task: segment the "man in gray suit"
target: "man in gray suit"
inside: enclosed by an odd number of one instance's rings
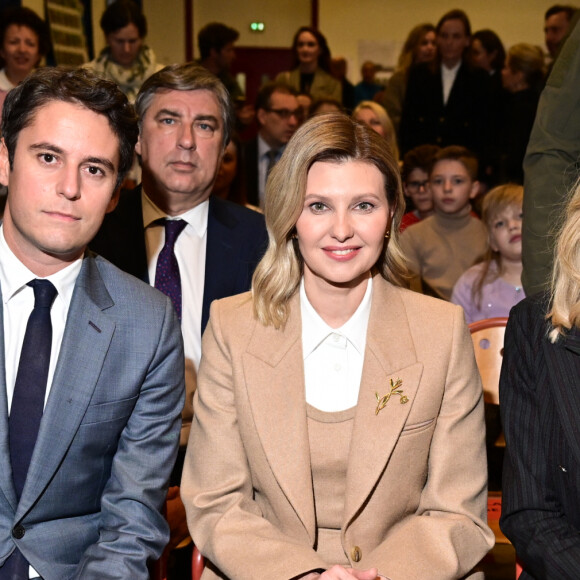
[[[116,205],[115,191],[130,166],[138,131],[134,111],[116,85],[84,70],[41,69],[8,94],[4,107],[0,151],[0,182],[8,187],[8,198],[0,235],[1,342],[0,353],[0,579],[21,580],[38,577],[46,580],[147,579],[147,562],[159,557],[169,536],[167,523],[160,513],[178,446],[181,410],[184,396],[182,343],[178,322],[169,298],[85,250],[107,213]]]

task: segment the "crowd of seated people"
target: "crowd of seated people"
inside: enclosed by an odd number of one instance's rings
[[[148,22],[134,0],[117,0],[108,6],[100,21],[107,46],[85,67],[116,83],[141,116],[136,152],[144,171],[141,186],[122,189],[118,208],[106,217],[90,248],[174,298],[155,267],[168,246],[172,221],[185,222],[170,250],[184,281],[179,304],[186,359],[186,421],[166,507],[171,536],[168,580],[187,580],[193,539],[212,560],[206,578],[284,577],[307,580],[378,580],[393,574],[420,578],[429,568],[437,578],[460,578],[473,571],[492,540],[484,518],[485,477],[483,410],[479,381],[464,323],[506,315],[522,298],[522,239],[523,159],[550,64],[541,47],[519,42],[507,48],[492,29],[472,30],[468,15],[461,9],[448,10],[436,24],[420,23],[408,33],[394,72],[384,85],[376,77],[377,63],[362,62],[362,80],[355,87],[348,79],[345,57],[332,58],[327,38],[315,27],[301,26],[292,41],[293,64],[260,87],[254,103],[248,103],[231,69],[239,33],[223,23],[207,23],[198,34],[200,61],[164,67],[145,43]],[[377,476],[350,522],[339,517],[354,498],[351,469],[373,469],[344,452],[361,433],[363,390],[382,373],[367,377],[363,362],[379,340],[383,346],[394,339],[373,321],[381,302],[399,307],[390,316],[392,333],[405,321],[409,335],[396,345],[409,367],[392,366],[388,396],[375,391],[377,417],[388,416],[395,403],[403,409],[424,380],[412,371],[413,340],[437,388],[437,396],[414,409],[393,438],[393,464],[407,465],[405,436],[418,440],[421,458],[411,461],[410,484],[400,500],[389,499],[389,529],[373,513],[396,480],[389,465]],[[0,101],[38,65],[51,48],[44,22],[26,7],[8,10],[0,25]],[[301,505],[282,473],[268,466],[274,446],[261,448],[261,437],[273,439],[291,417],[299,428],[287,442],[305,460],[292,465],[302,483],[310,480],[309,496]],[[342,395],[330,404],[322,403],[339,362],[329,348],[317,354],[308,330],[353,344],[362,359],[349,368]],[[259,426],[251,422],[261,411],[252,397],[266,398],[284,368],[296,372],[297,390],[285,413],[264,413]],[[569,6],[555,6],[546,12],[546,44],[550,58],[555,59],[572,17]],[[455,499],[445,495],[460,477],[444,444],[448,436],[458,445],[465,435],[473,444],[462,465],[472,479]],[[398,555],[397,544],[416,535],[445,549],[431,557]],[[243,572],[234,572],[247,555],[242,543],[262,539],[265,551]],[[430,312],[454,339],[434,346],[418,335],[437,337],[436,325],[418,325]],[[311,347],[311,352],[276,356],[272,344],[284,349],[289,337]],[[232,272],[215,273],[208,264],[223,263],[232,258]],[[219,302],[210,315],[210,302],[248,291],[246,298]],[[246,382],[253,372],[261,391],[246,393]],[[457,422],[449,422],[445,407],[459,405]],[[201,266],[183,267],[189,252],[195,252]],[[191,424],[193,441],[201,456],[185,450]],[[450,379],[441,372],[443,358],[458,374]],[[256,367],[249,372],[245,350],[252,351]],[[455,534],[469,534],[472,544],[454,541]],[[554,328],[567,327],[551,310]],[[262,348],[277,361],[260,360]],[[455,361],[453,349],[466,356]],[[203,180],[193,174],[202,167]]]

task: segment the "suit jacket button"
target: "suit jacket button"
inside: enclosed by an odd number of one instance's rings
[[[17,539],[21,539],[24,537],[25,533],[25,528],[20,523],[13,528],[12,533],[13,537]]]
[[[360,548],[361,547],[355,546],[351,549],[351,558],[353,562],[359,562],[362,558],[362,552]]]

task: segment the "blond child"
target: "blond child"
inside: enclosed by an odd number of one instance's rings
[[[521,284],[522,262],[522,244],[521,240],[523,189],[520,185],[509,184],[496,187],[485,196],[482,207],[482,221],[487,227],[489,242],[489,249],[484,261],[467,270],[458,280],[453,290],[451,302],[461,305],[464,309],[467,323],[489,318],[508,316],[511,308],[526,296]]]
[[[472,215],[470,201],[478,194],[479,184],[476,177],[478,169],[477,159],[466,147],[450,146],[440,150],[434,157],[429,177],[429,184],[433,197],[435,213],[404,231],[400,239],[410,272],[420,281],[421,291],[450,301],[453,288],[457,280],[466,270],[483,257],[487,249],[487,235],[485,227],[480,220]],[[415,289],[419,289],[416,284],[411,284]]]

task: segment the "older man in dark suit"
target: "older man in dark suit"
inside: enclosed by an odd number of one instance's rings
[[[186,361],[186,402],[183,414],[180,452],[169,496],[168,515],[172,529],[172,548],[188,540],[186,521],[178,490],[183,459],[193,413],[192,402],[196,384],[196,371],[201,355],[201,336],[207,322],[211,301],[249,290],[252,273],[268,244],[263,215],[209,195],[231,132],[232,112],[228,93],[221,81],[201,66],[191,63],[169,66],[150,77],[143,85],[136,101],[140,132],[136,148],[142,162],[142,185],[135,190],[124,192],[116,210],[108,216],[90,247],[126,271],[156,286],[170,296],[181,319]]]

